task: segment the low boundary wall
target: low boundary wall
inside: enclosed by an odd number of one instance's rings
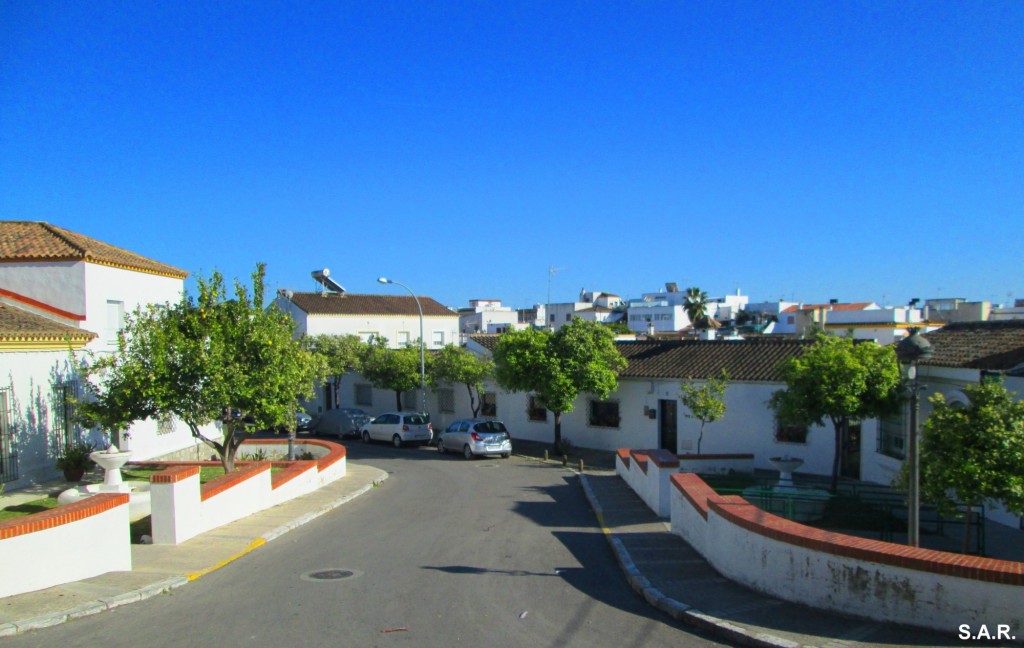
[[[961,625],[1014,628],[1018,636],[1024,631],[1024,563],[950,553],[873,540],[813,528],[764,512],[738,496],[720,496],[694,473],[678,473],[667,476],[671,530],[682,537],[725,577],[775,597],[812,606],[883,621],[933,629],[956,634]],[[664,483],[660,474],[656,482],[651,475],[651,452],[618,450],[617,471],[655,513],[660,509],[651,504],[661,500],[652,493],[655,484]]]

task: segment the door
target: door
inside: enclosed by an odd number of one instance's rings
[[[659,448],[668,450],[674,454],[678,454],[677,435],[677,400],[663,399],[659,401],[658,413],[659,423]]]

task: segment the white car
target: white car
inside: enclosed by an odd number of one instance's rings
[[[501,421],[473,419],[456,420],[440,433],[437,442],[438,451],[443,454],[449,451],[456,452],[461,452],[466,459],[471,459],[478,455],[499,455],[504,458],[508,458],[512,451],[512,443],[507,429]]]
[[[364,442],[376,441],[389,441],[396,447],[400,447],[407,443],[428,444],[432,439],[432,427],[428,413],[417,413],[389,412],[381,415],[368,422],[362,427],[361,436]]]

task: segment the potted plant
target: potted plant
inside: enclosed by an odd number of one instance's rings
[[[79,441],[75,443],[68,443],[56,460],[56,467],[62,471],[66,480],[70,482],[76,482],[81,480],[87,468],[91,467],[92,461],[89,455],[95,450],[95,445]]]

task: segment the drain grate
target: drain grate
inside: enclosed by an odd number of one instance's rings
[[[360,572],[344,569],[324,569],[307,573],[301,577],[305,580],[317,582],[341,580],[351,578],[360,575]]]

